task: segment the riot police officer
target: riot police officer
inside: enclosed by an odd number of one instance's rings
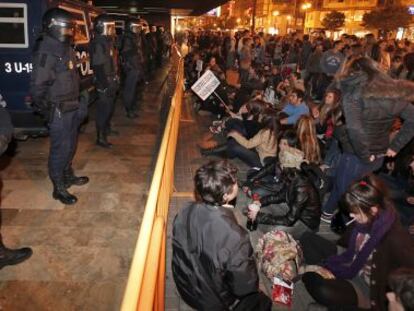
[[[2,239],[2,235],[0,233],[0,269],[7,265],[14,265],[20,263],[29,258],[32,254],[32,250],[29,248],[24,248],[12,250],[7,248],[3,243]],[[13,133],[13,127],[11,121],[10,116],[5,108],[0,107],[0,155],[6,150]]]
[[[127,115],[128,118],[135,118],[138,116],[136,112],[138,108],[137,105],[137,84],[143,77],[143,71],[142,48],[140,42],[140,37],[141,27],[138,19],[132,18],[127,20],[123,37],[121,51],[123,72],[125,76],[123,88],[123,100]]]
[[[98,93],[98,97],[96,107],[96,113],[97,145],[105,148],[109,148],[113,145],[106,140],[110,130],[110,121],[112,117],[115,105],[116,93],[118,89],[118,76],[115,43],[114,41],[115,35],[115,19],[105,14],[97,16],[94,23],[95,37],[90,43],[90,49],[91,65],[95,75],[95,85]]]
[[[31,80],[31,91],[34,109],[45,116],[49,121],[50,146],[48,169],[50,177],[53,183],[53,197],[65,204],[73,204],[77,202],[77,198],[66,189],[73,185],[84,185],[89,181],[88,177],[75,177],[71,164],[76,149],[79,127],[84,115],[79,103],[80,89],[80,83],[75,54],[71,45],[74,39],[75,24],[73,16],[68,11],[58,8],[48,9],[43,18],[43,35],[34,51],[33,62],[33,70]]]

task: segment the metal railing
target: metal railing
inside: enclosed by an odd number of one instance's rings
[[[173,62],[178,62],[177,78],[174,94],[171,101],[171,105],[164,131],[144,213],[142,222],[132,261],[128,279],[120,311],[148,311],[153,310],[164,311],[166,250],[166,231],[169,203],[173,188],[174,166],[183,92],[183,60],[174,49]]]

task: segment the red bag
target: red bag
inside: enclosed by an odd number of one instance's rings
[[[293,283],[289,281],[286,281],[280,278],[276,277],[274,279],[272,293],[272,298],[273,302],[287,306],[290,308],[292,304],[293,292]]]

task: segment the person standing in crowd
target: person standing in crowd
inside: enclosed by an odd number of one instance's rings
[[[173,223],[172,253],[172,272],[178,291],[185,302],[190,306],[198,310],[210,310],[214,311],[229,310],[271,310],[271,300],[259,291],[258,286],[259,279],[253,251],[247,231],[239,225],[232,210],[234,206],[230,203],[237,197],[238,189],[235,167],[224,161],[213,161],[204,165],[197,170],[194,180],[197,201],[180,210]]]
[[[111,129],[110,122],[114,111],[116,94],[118,89],[119,82],[116,55],[117,52],[114,46],[115,28],[115,22],[113,18],[107,15],[99,15],[94,22],[95,37],[90,43],[90,50],[91,64],[95,77],[94,81],[98,93],[98,97],[96,105],[96,121],[97,137],[96,144],[104,148],[109,148],[113,145],[107,141],[107,137]]]
[[[333,48],[323,53],[320,64],[323,74],[320,81],[316,96],[317,99],[320,100],[322,99],[325,92],[330,83],[333,81],[334,76],[341,66],[345,59],[345,58],[341,51],[344,46],[343,42],[338,40],[333,43]]]
[[[3,243],[2,235],[0,233],[0,269],[7,265],[13,265],[18,264],[26,260],[31,257],[32,253],[32,249],[27,247],[19,249],[8,249]],[[4,107],[0,107],[0,156],[6,151],[13,134],[13,127],[10,116],[8,112]],[[0,184],[1,186],[1,179]]]
[[[76,150],[79,126],[86,114],[79,100],[80,94],[80,81],[76,61],[75,53],[71,45],[74,39],[75,19],[68,11],[58,8],[54,8],[47,11],[43,17],[44,36],[38,43],[33,56],[33,70],[31,78],[31,92],[33,100],[33,108],[47,118],[49,122],[50,148],[49,159],[49,174],[54,186],[53,198],[60,201],[64,204],[76,204],[77,197],[71,194],[66,189],[73,185],[83,185],[89,182],[88,176],[75,177],[72,167],[72,161]]]
[[[414,269],[401,268],[392,272],[389,278],[389,286],[391,291],[386,294],[389,303],[388,308],[389,311],[409,311],[414,310]]]
[[[157,48],[158,50],[157,41],[156,26],[152,25],[150,28],[150,33],[149,31],[146,35],[147,55],[148,59],[149,73],[152,74],[156,67],[157,58]]]
[[[157,27],[156,36],[157,43],[156,58],[156,63],[157,67],[161,67],[162,62],[162,58],[165,52],[165,48],[163,36],[165,31],[164,32],[164,27],[160,26]]]
[[[123,101],[126,112],[128,118],[133,119],[138,117],[137,112],[138,108],[137,101],[137,85],[139,81],[143,76],[143,65],[140,61],[140,54],[141,52],[139,46],[139,36],[141,29],[138,19],[132,18],[127,20],[125,27],[125,31],[120,52],[123,59],[123,71],[125,75],[123,90]]]
[[[393,157],[414,137],[414,106],[410,103],[413,99],[414,86],[411,82],[393,79],[378,69],[373,60],[366,57],[358,57],[347,62],[337,77],[337,83],[342,95],[342,109],[346,124],[346,130],[353,151],[342,153],[334,173],[333,188],[327,201],[323,207],[322,220],[329,223],[337,206],[339,199],[353,181],[380,168],[383,162],[384,156]],[[398,134],[390,141],[389,134],[396,117],[401,118],[404,122]]]

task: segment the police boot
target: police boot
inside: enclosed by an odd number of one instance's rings
[[[62,182],[56,182],[58,183],[54,183],[53,198],[60,201],[62,203],[66,205],[71,205],[76,203],[77,201],[77,197],[69,193],[66,188],[64,183]]]
[[[138,115],[132,110],[127,110],[127,115],[126,113],[127,118],[132,119],[134,119],[138,117]]]
[[[0,269],[7,265],[15,265],[20,263],[26,260],[31,257],[32,253],[33,253],[31,248],[22,248],[13,250],[6,247],[4,245],[2,241],[0,241]]]
[[[65,188],[68,188],[73,185],[80,186],[87,184],[89,182],[89,178],[86,176],[75,176],[73,170],[71,169],[67,170],[66,169],[63,176]]]
[[[98,131],[97,135],[97,139],[96,144],[101,147],[106,148],[111,148],[112,146],[112,144],[107,141],[107,138],[105,133],[104,132]]]

